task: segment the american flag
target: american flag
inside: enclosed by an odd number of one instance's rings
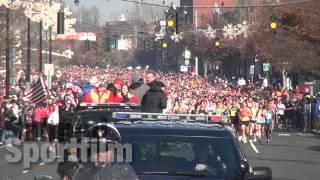
[[[32,87],[28,93],[27,92],[26,96],[32,103],[37,104],[45,101],[47,96],[47,93],[46,88],[42,77],[41,75],[38,79],[38,81],[32,85]]]

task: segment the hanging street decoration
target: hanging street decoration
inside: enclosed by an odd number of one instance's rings
[[[242,35],[246,38],[248,36],[247,32],[248,34],[248,25],[246,21],[242,21],[244,22],[241,24],[234,25],[230,24],[226,25],[222,30],[223,30],[223,35],[224,37],[229,39],[231,40],[235,39],[239,36]]]
[[[6,6],[4,7],[15,10],[19,8],[21,5],[21,1],[19,0],[15,0],[13,3],[12,0],[0,0],[0,7],[2,6]]]
[[[30,20],[34,22],[38,22],[42,21],[43,27],[44,30],[48,30],[51,25],[53,28],[53,33],[55,33],[57,24],[57,14],[61,8],[63,6],[59,3],[55,3],[57,2],[52,1],[50,6],[50,0],[37,1],[31,0],[16,0],[12,2],[12,0],[0,0],[0,7],[3,6],[10,9],[15,10],[21,7],[24,9],[24,13]],[[69,9],[68,7],[64,8],[65,16],[66,16],[65,21],[65,33],[74,33],[75,31],[72,26],[76,23],[76,19],[70,17],[72,13]]]
[[[176,43],[180,42],[183,38],[183,32],[182,32],[178,34],[174,33],[171,37],[172,41],[176,42]]]
[[[200,30],[200,31],[206,38],[211,39],[215,39],[216,37],[216,33],[217,33],[215,29],[214,29],[209,25],[207,29],[205,30]]]

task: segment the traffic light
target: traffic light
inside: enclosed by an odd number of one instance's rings
[[[77,6],[79,6],[80,2],[79,0],[74,0],[74,4]]]
[[[214,43],[214,44],[216,48],[220,48],[220,46],[221,44],[219,39],[216,39]]]
[[[64,34],[64,23],[65,15],[63,11],[59,11],[57,15],[57,34]]]
[[[150,44],[150,51],[153,51],[154,49],[154,40],[152,40],[152,38],[149,40]]]
[[[144,42],[144,47],[145,51],[148,51],[146,52],[150,51],[151,47],[150,46],[150,40],[149,39],[145,39]]]
[[[178,13],[172,8],[170,8],[166,14],[166,31],[168,35],[173,35],[174,33],[178,34]]]
[[[271,33],[274,33],[274,35],[277,31],[278,26],[277,19],[275,16],[271,16],[270,18],[270,22],[269,22]]]
[[[91,50],[90,49],[90,44],[89,40],[86,40],[85,45],[86,52],[87,51]]]
[[[167,49],[168,47],[168,41],[164,39],[162,39],[161,42],[161,48],[163,49]]]
[[[190,64],[190,60],[189,59],[185,59],[184,63],[185,63],[186,66],[189,66]]]

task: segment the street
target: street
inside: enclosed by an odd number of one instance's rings
[[[267,144],[263,140],[261,144],[255,144],[257,149],[260,153],[256,153],[250,145],[250,144],[244,146],[248,159],[252,166],[268,166],[272,168],[273,176],[273,180],[318,180],[320,177],[320,136],[307,133],[291,132],[275,132],[272,136],[272,140],[271,144]]]
[[[252,166],[252,167],[259,166],[268,166],[272,168],[274,180],[318,180],[320,176],[320,136],[308,133],[290,132],[274,132],[272,138],[271,144],[266,144],[264,138],[260,144],[256,143],[254,147],[250,143],[243,145],[243,147]],[[49,164],[41,162],[33,163],[30,169],[24,169],[21,163],[19,164],[8,163],[4,156],[7,152],[6,147],[2,146],[0,148],[0,180],[27,180],[32,179],[36,175],[48,175],[52,176],[56,179],[59,179],[56,173],[56,163]]]

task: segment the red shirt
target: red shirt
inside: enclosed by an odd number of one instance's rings
[[[112,102],[115,103],[122,103],[124,100],[122,96],[117,95],[113,97]]]
[[[49,114],[46,108],[44,108],[38,107],[34,109],[33,116],[33,121],[40,123],[44,121],[47,117],[48,119]]]
[[[124,103],[124,99],[123,96],[121,96],[117,95],[116,97],[115,95],[112,102],[119,103]],[[129,94],[128,97],[128,102],[131,103],[136,103],[138,102],[138,98],[136,96]]]

